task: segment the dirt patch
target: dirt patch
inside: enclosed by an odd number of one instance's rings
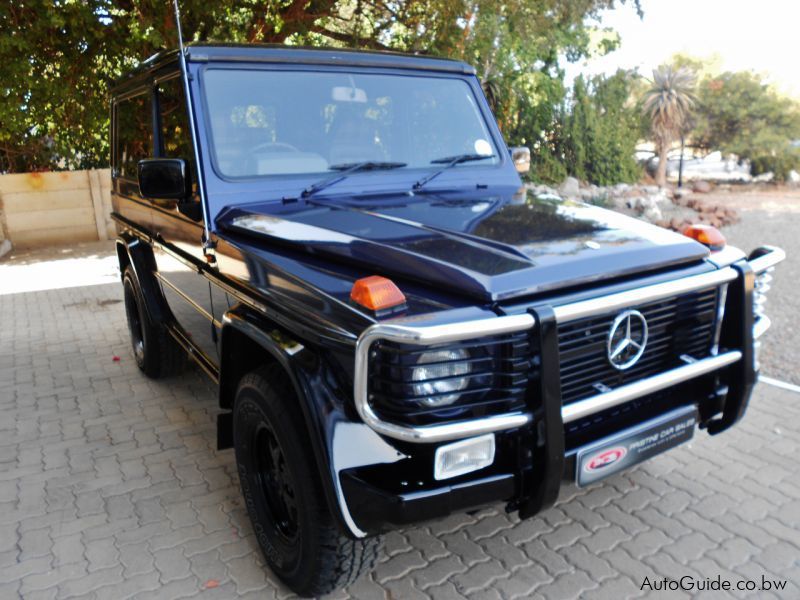
[[[782,213],[800,213],[800,188],[792,186],[731,186],[727,187],[721,186],[708,194],[703,194],[703,198],[720,205],[736,209],[741,212],[756,211],[761,211],[773,214]]]

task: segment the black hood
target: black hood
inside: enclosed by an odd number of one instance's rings
[[[548,196],[538,197],[527,191],[498,196],[477,190],[470,194],[400,195],[373,197],[334,197],[291,203],[269,202],[225,209],[217,220],[218,227],[260,237],[267,243],[276,243],[321,256],[343,259],[364,269],[364,275],[379,274],[410,278],[444,291],[464,294],[485,301],[497,301],[699,261],[709,254],[705,247],[684,236],[598,207]]]

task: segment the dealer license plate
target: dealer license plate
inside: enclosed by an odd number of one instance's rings
[[[578,486],[586,486],[650,458],[690,440],[693,436],[697,420],[697,409],[693,406],[687,406],[675,410],[578,449],[576,455],[576,482]]]

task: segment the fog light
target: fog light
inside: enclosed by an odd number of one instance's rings
[[[493,464],[495,453],[495,435],[492,433],[442,446],[437,449],[435,454],[434,477],[437,480],[447,479],[475,471]]]

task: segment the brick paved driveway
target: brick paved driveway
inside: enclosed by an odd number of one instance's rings
[[[290,594],[264,569],[239,494],[231,451],[216,452],[214,422],[216,403],[213,391],[196,368],[179,378],[154,383],[139,373],[130,354],[119,285],[115,278],[110,245],[91,246],[77,262],[97,285],[47,290],[63,283],[64,261],[44,263],[37,254],[0,265],[0,598],[180,598],[285,597]],[[525,523],[494,508],[385,536],[385,555],[374,573],[338,595],[342,597],[410,599],[414,598],[635,597],[644,578],[721,577],[732,580],[769,578],[790,580],[781,597],[800,598],[800,477],[800,395],[761,384],[745,422],[734,431],[714,439],[700,433],[692,444],[585,490],[566,489],[558,506]]]

